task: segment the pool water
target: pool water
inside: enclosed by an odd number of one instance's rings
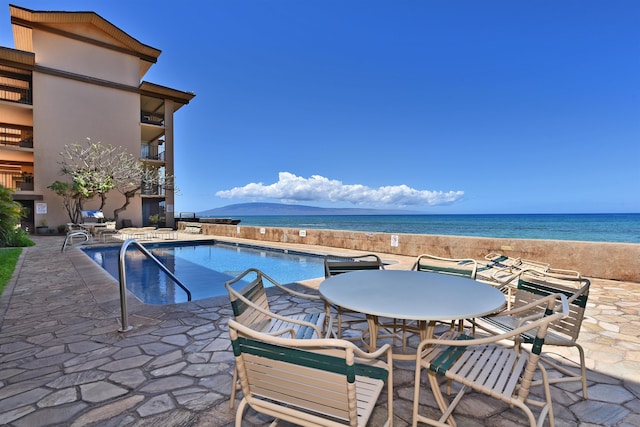
[[[208,241],[196,243],[146,244],[145,247],[161,262],[191,291],[192,301],[217,296],[228,295],[223,283],[230,280],[249,268],[257,268],[278,282],[284,284],[325,276],[322,256],[294,251],[280,250],[247,245]],[[129,247],[125,259],[127,288],[146,304],[170,304],[188,301],[186,293],[150,260],[135,247]],[[83,248],[82,250],[94,261],[119,281],[118,260],[120,247]]]

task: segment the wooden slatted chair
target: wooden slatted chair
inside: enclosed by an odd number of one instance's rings
[[[392,352],[388,344],[373,353],[366,353],[349,341],[334,339],[289,339],[260,333],[235,321],[229,320],[229,330],[235,360],[244,397],[236,410],[235,427],[241,427],[244,413],[247,405],[256,411],[276,418],[271,426],[282,420],[305,426],[366,426],[386,383],[387,401],[387,418],[384,426],[391,426],[393,418]]]
[[[325,278],[354,271],[363,270],[384,270],[384,266],[380,258],[374,254],[358,255],[358,256],[324,255],[324,264]],[[337,338],[343,338],[343,329],[347,329],[350,325],[358,323],[366,323],[366,318],[362,315],[353,311],[345,309],[339,306],[335,306],[337,326]],[[348,320],[343,319],[346,313]]]
[[[580,374],[578,374],[548,357],[543,357],[543,361],[562,373],[564,376],[551,379],[550,383],[581,381],[583,398],[588,399],[586,368],[584,351],[581,345],[577,343],[587,304],[590,286],[590,281],[585,278],[562,275],[553,275],[536,271],[523,271],[519,276],[516,289],[511,294],[511,308],[496,315],[481,318],[476,320],[476,327],[491,332],[509,331],[519,326],[523,319],[530,314],[526,307],[531,303],[543,296],[558,293],[565,295],[569,303],[570,311],[568,316],[559,321],[550,324],[545,344],[551,346],[575,347],[579,353]],[[534,331],[517,336],[518,342],[531,345],[535,339]]]
[[[429,272],[466,277],[472,279],[476,279],[476,274],[478,266],[478,262],[474,259],[468,258],[449,258],[436,256],[428,254],[422,254],[417,257],[412,267],[413,271]],[[405,322],[403,328],[405,332],[403,336],[403,347],[406,347],[406,332],[420,333],[419,325]],[[462,319],[459,324],[461,331],[464,323]],[[451,321],[450,324],[452,328],[455,327],[455,322]]]
[[[566,317],[569,312],[569,305],[564,295],[550,295],[531,304],[528,308],[536,312],[531,317],[523,321],[518,328],[501,334],[475,338],[455,330],[450,330],[439,338],[422,340],[418,348],[415,379],[413,409],[413,427],[417,426],[418,422],[440,426],[456,426],[452,414],[466,392],[470,389],[490,396],[517,407],[523,411],[531,427],[542,425],[547,417],[551,427],[554,427],[554,417],[548,378],[544,367],[540,361],[540,356],[549,325]],[[443,415],[438,421],[419,414],[419,398],[421,386],[421,377],[423,369],[427,372],[429,382],[437,403]],[[504,341],[524,333],[535,333],[535,340],[531,353],[516,345],[505,346]],[[462,387],[450,404],[445,400],[438,381],[439,376],[460,384]],[[529,393],[535,371],[540,372],[544,389],[544,400],[530,398]],[[540,407],[540,413],[537,420],[529,406]]]
[[[332,319],[319,295],[312,295],[295,291],[280,284],[258,269],[250,268],[225,284],[230,299],[234,317],[236,321],[259,332],[274,335],[282,335],[289,338],[308,339],[328,338],[332,333]],[[273,312],[270,307],[265,288],[265,279],[269,285],[279,289],[288,295],[302,300],[315,301],[323,305],[323,310],[295,315],[281,315]],[[233,408],[235,403],[235,392],[237,388],[237,371],[234,371],[233,382],[230,400],[230,407]]]

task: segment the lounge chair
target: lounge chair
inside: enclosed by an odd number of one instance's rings
[[[279,419],[305,426],[365,426],[372,415],[379,397],[386,383],[387,395],[387,414],[384,426],[391,426],[393,422],[393,387],[392,352],[388,344],[371,353],[364,352],[349,341],[334,339],[289,339],[260,333],[235,321],[229,320],[229,331],[239,379],[244,396],[236,412],[235,425],[240,427],[247,404],[256,411],[277,418],[271,425],[276,425]]]
[[[475,280],[478,264],[476,260],[469,258],[460,259],[458,258],[450,258],[440,257],[428,254],[423,254],[418,256],[411,269],[417,271],[441,273],[468,277]]]
[[[259,270],[250,268],[231,280],[226,282],[225,286],[228,291],[234,318],[238,322],[258,332],[273,335],[285,335],[291,338],[308,339],[327,338],[332,335],[332,321],[327,309],[319,295],[312,295],[295,291],[280,284]],[[264,283],[265,279],[273,287],[278,289],[293,298],[314,301],[322,305],[322,309],[308,313],[286,316],[275,313],[271,310]],[[230,404],[230,408],[234,407],[237,378],[237,369],[234,373]]]
[[[569,305],[564,295],[549,295],[527,306],[536,313],[526,319],[515,329],[496,335],[477,337],[451,330],[439,338],[423,340],[419,346],[415,374],[413,410],[413,427],[417,426],[419,422],[440,426],[454,426],[453,412],[469,389],[485,394],[519,408],[523,411],[531,427],[541,426],[548,417],[550,426],[554,427],[554,417],[550,389],[547,374],[540,360],[540,356],[550,323],[559,322],[569,314]],[[419,414],[421,381],[423,368],[427,373],[431,389],[442,414],[438,420]],[[437,376],[445,377],[449,381],[457,382],[462,386],[455,398],[448,403],[443,396]],[[524,351],[519,345],[506,345],[504,340],[512,339],[522,334],[534,334],[535,344],[530,352]],[[544,400],[533,399],[529,394],[535,372],[540,372],[544,393]],[[529,406],[540,407],[540,413],[537,420]]]
[[[510,257],[499,253],[491,252],[484,257],[484,262],[478,265],[477,274],[477,280],[500,287],[508,285],[517,278],[520,273],[525,270],[534,270],[542,272],[548,271],[550,267],[549,263],[515,257]]]
[[[520,325],[523,319],[531,314],[526,308],[532,302],[543,296],[554,294],[562,294],[566,296],[570,309],[568,315],[560,321],[549,324],[545,345],[552,346],[575,347],[579,353],[579,375],[549,357],[543,357],[543,361],[565,375],[548,381],[552,383],[578,381],[582,382],[582,394],[584,399],[588,398],[586,370],[584,350],[577,342],[583,320],[589,293],[590,283],[589,279],[546,274],[536,271],[523,271],[518,278],[517,288],[512,292],[510,308],[494,316],[483,317],[475,321],[476,328],[495,333],[512,330]],[[516,336],[518,343],[532,344],[536,341],[534,331]]]

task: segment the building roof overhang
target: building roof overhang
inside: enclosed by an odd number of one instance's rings
[[[170,99],[176,103],[174,110],[175,112],[181,107],[188,104],[196,95],[192,92],[182,91],[164,86],[149,82],[143,80],[139,87],[141,95],[155,98]]]
[[[11,21],[13,30],[15,47],[21,51],[33,52],[32,32],[34,28],[59,34],[130,54],[140,58],[141,68],[141,78],[156,61],[162,51],[142,43],[94,12],[86,11],[75,12],[59,11],[35,11],[10,4]],[[84,25],[91,25],[110,37],[101,39],[93,38],[84,31],[79,30]]]
[[[35,55],[31,52],[27,52],[23,51],[0,46],[0,64],[19,68],[24,69],[33,70],[35,63]]]

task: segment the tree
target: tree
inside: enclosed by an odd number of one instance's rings
[[[54,183],[47,187],[63,198],[63,203],[70,219],[71,223],[79,223],[81,207],[78,205],[79,201],[79,193],[74,189],[74,185],[66,182],[56,181]]]
[[[74,212],[72,222],[76,222],[80,215],[84,201],[99,196],[101,200],[100,211],[105,207],[108,192],[115,189],[125,196],[124,204],[112,212],[117,223],[119,214],[125,210],[134,196],[144,187],[156,187],[160,185],[172,185],[173,177],[165,176],[156,168],[145,167],[138,159],[123,148],[93,142],[87,137],[87,145],[78,144],[66,145],[61,155],[62,159],[59,163],[63,174],[70,176],[72,183],[65,186],[55,183],[48,187],[65,199],[65,206],[70,216]]]

